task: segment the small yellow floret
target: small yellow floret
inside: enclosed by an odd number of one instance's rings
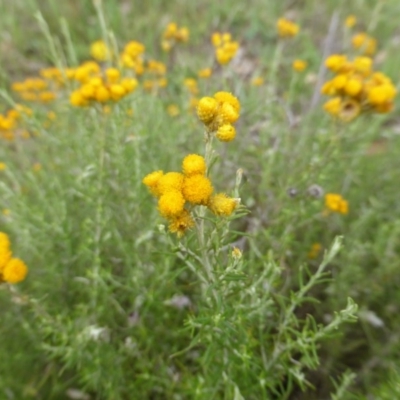
[[[221,91],[214,94],[214,98],[219,102],[222,103],[227,103],[231,105],[236,111],[238,114],[240,111],[240,103],[238,99],[233,95],[230,93]]]
[[[169,191],[182,191],[184,176],[182,173],[176,172],[169,172],[167,173],[161,177],[158,183],[158,189],[161,194],[163,194]]]
[[[346,84],[344,88],[345,93],[352,97],[357,96],[361,91],[363,86],[361,81],[358,79],[352,78],[348,80],[347,80]]]
[[[187,230],[194,226],[194,221],[190,213],[185,209],[181,212],[181,213],[174,217],[170,219],[169,230],[170,232],[175,233],[176,233],[178,237],[182,237],[186,231]]]
[[[173,190],[165,193],[159,198],[158,207],[159,211],[161,215],[167,218],[172,218],[177,216],[182,213],[185,203],[185,199],[180,191]]]
[[[357,20],[355,16],[354,15],[350,15],[346,18],[345,22],[345,26],[349,28],[350,28],[354,27],[357,22]]]
[[[293,61],[292,68],[296,71],[300,72],[304,71],[307,67],[307,65],[308,65],[306,61],[299,59],[297,59]]]
[[[158,196],[162,195],[161,194],[158,188],[158,184],[160,179],[163,175],[163,171],[162,170],[158,170],[151,173],[145,176],[142,181],[149,189],[153,195]]]
[[[215,214],[219,216],[230,216],[236,208],[237,204],[236,199],[228,197],[225,193],[220,193],[211,197],[208,206],[211,211]]]
[[[206,163],[204,157],[201,156],[196,154],[190,154],[184,158],[182,165],[182,169],[185,176],[189,176],[197,174],[204,175],[206,172]]]
[[[216,115],[218,111],[218,104],[217,100],[211,97],[204,97],[199,100],[199,101],[197,105],[197,114],[199,118],[203,123],[207,124],[211,122],[214,118]]]
[[[4,281],[8,282],[9,283],[17,283],[24,280],[28,272],[28,269],[25,263],[21,260],[17,258],[12,258],[5,266],[2,272],[3,277]]]
[[[183,194],[186,200],[193,204],[201,205],[205,205],[207,204],[212,193],[213,189],[211,182],[208,178],[203,175],[193,175],[185,178],[183,186]]]
[[[336,97],[329,100],[325,103],[323,107],[325,111],[326,111],[332,115],[335,116],[339,114],[341,107],[341,99],[340,97]]]
[[[235,123],[238,119],[239,118],[239,114],[237,110],[233,107],[233,105],[227,102],[224,102],[220,108],[219,113],[221,120],[222,124],[231,124]]]
[[[236,136],[236,130],[234,126],[229,124],[224,124],[218,128],[216,135],[217,139],[224,142],[229,142],[233,140]]]

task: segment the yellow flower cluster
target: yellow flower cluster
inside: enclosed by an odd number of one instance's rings
[[[102,40],[98,40],[98,41],[93,42],[90,47],[90,53],[91,55],[96,61],[103,62],[111,59],[111,52],[106,43]]]
[[[339,194],[331,193],[327,193],[325,196],[325,205],[327,210],[332,212],[336,212],[342,214],[347,214],[349,209],[348,202]]]
[[[279,18],[276,24],[276,26],[277,30],[280,37],[285,38],[295,37],[298,33],[300,29],[298,25],[295,23],[291,21],[284,18]]]
[[[92,69],[89,65],[89,68],[83,69],[83,72],[77,70],[74,75],[75,79],[80,81],[81,84],[79,88],[72,92],[70,96],[70,102],[73,106],[80,107],[87,106],[93,102],[104,103],[111,101],[118,101],[135,90],[138,84],[137,79],[130,77],[121,77],[121,71],[115,68],[108,68],[102,73],[96,68]]]
[[[17,105],[14,109],[7,110],[9,111],[4,114],[0,114],[0,138],[11,141],[18,135],[23,138],[29,138],[30,136],[29,132],[24,129],[21,125],[21,116],[24,114],[28,116],[32,115],[32,110],[25,106],[21,105]]]
[[[193,207],[201,205],[206,206],[215,214],[221,216],[230,216],[238,204],[236,200],[221,193],[213,195],[213,186],[210,180],[206,175],[207,167],[205,159],[200,155],[194,154],[190,154],[183,159],[182,166],[182,173],[178,172],[169,172],[164,174],[161,170],[153,172],[144,177],[143,182],[154,196],[158,198],[158,209],[161,215],[169,221],[169,231],[175,233],[180,237],[189,229],[194,226],[194,221],[192,213]]]
[[[133,69],[133,70],[137,76],[144,74],[144,66],[143,55],[145,51],[145,47],[142,43],[135,41],[131,41],[126,44],[123,51],[120,56],[120,59],[123,66],[127,68]]]
[[[167,25],[165,30],[162,36],[161,46],[163,50],[168,52],[173,48],[175,44],[181,42],[186,43],[189,39],[189,30],[187,27],[183,27],[179,28],[177,24],[172,22]]]
[[[217,32],[212,35],[211,41],[215,49],[215,54],[217,61],[220,65],[225,65],[233,59],[237,52],[239,48],[239,44],[237,41],[233,41],[230,33],[221,33]]]
[[[44,79],[38,78],[28,78],[23,81],[19,82],[14,82],[12,85],[12,90],[18,93],[21,98],[26,101],[39,102],[47,103],[52,101],[56,99],[56,93],[49,88],[49,84]]]
[[[326,82],[322,87],[321,92],[326,95],[331,96],[333,98],[324,104],[325,111],[345,122],[349,122],[358,116],[362,112],[368,112],[387,113],[391,111],[393,107],[393,101],[396,95],[396,89],[389,77],[381,72],[374,72],[372,59],[364,56],[356,57],[353,61],[349,61],[345,55],[331,55],[325,62],[326,67],[335,73],[334,78]]]
[[[199,118],[205,125],[209,133],[215,132],[215,136],[221,141],[226,142],[232,141],[236,135],[236,131],[233,125],[239,118],[240,108],[239,100],[229,92],[218,92],[212,97],[204,97],[199,100],[197,108],[197,114]]]
[[[159,88],[164,88],[167,86],[168,82],[165,76],[167,71],[166,65],[160,61],[152,60],[148,60],[146,64],[145,70],[147,79],[143,81],[143,88],[148,91],[153,91]]]
[[[11,244],[10,240],[7,234],[0,232],[0,283],[5,282],[13,284],[23,281],[27,275],[28,269],[24,262],[21,259],[12,257]]]
[[[371,56],[375,54],[377,46],[377,42],[376,39],[365,33],[358,33],[352,37],[352,44],[354,48],[361,51],[364,55]]]

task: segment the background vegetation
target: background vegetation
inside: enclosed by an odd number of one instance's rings
[[[106,114],[99,108],[72,108],[67,91],[51,104],[29,104],[35,114],[24,121],[32,138],[1,142],[0,159],[8,167],[0,172],[1,230],[11,235],[14,251],[29,265],[29,275],[22,284],[0,286],[0,397],[7,399],[327,399],[393,399],[400,396],[398,355],[400,350],[399,286],[400,212],[398,176],[400,144],[398,110],[384,115],[363,115],[347,125],[334,120],[322,110],[317,76],[328,77],[322,66],[326,55],[337,52],[352,55],[351,34],[343,21],[351,13],[359,20],[353,31],[367,31],[379,41],[375,66],[399,84],[400,32],[395,15],[400,15],[399,1],[257,1],[244,2],[212,1],[103,1],[100,17],[92,1],[22,0],[0,0],[0,76],[2,113],[14,105],[11,83],[37,74],[41,68],[62,63],[72,66],[89,59],[90,43],[103,37],[114,37],[120,49],[131,39],[144,43],[147,57],[166,62],[168,86],[155,95],[140,88]],[[239,193],[243,207],[220,243],[222,251],[216,274],[220,281],[211,285],[219,294],[216,304],[188,266],[190,252],[181,248],[177,237],[163,231],[155,202],[141,181],[151,170],[179,170],[184,155],[203,152],[203,127],[189,107],[190,94],[183,82],[185,78],[196,78],[198,70],[215,65],[210,37],[214,31],[230,32],[241,48],[238,58],[222,72],[217,68],[209,80],[199,80],[200,96],[210,96],[222,89],[237,95],[243,108],[237,125],[238,137],[230,144],[216,143],[219,158],[212,172],[215,186],[232,194],[238,167],[244,171]],[[190,42],[177,48],[173,59],[160,49],[160,38],[168,21],[190,28]],[[324,216],[324,198],[313,194],[316,185],[325,192],[340,193],[349,203],[349,214]],[[284,14],[300,24],[300,35],[280,46],[274,24]],[[290,66],[297,57],[309,62],[306,71],[298,74]],[[186,249],[199,250],[196,240],[190,233],[182,242]],[[241,249],[243,258],[235,264],[230,254],[233,245]],[[308,253],[314,243],[321,243],[322,251],[311,260]],[[166,109],[172,104],[179,106],[180,114],[173,118]],[[266,77],[263,86],[251,85],[253,77]],[[229,279],[224,274],[226,265],[234,269]],[[103,15],[107,29],[100,23]]]

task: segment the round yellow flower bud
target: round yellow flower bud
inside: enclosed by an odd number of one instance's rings
[[[236,133],[235,127],[229,124],[225,124],[221,126],[220,126],[217,131],[216,136],[220,141],[227,142],[234,140]]]
[[[213,189],[211,182],[208,178],[203,175],[194,175],[185,178],[183,186],[183,194],[186,200],[193,204],[201,205],[205,205],[207,204],[212,193]]]
[[[21,260],[17,258],[12,258],[5,266],[2,272],[4,281],[11,283],[17,283],[25,279],[26,275],[27,275],[28,269],[25,263]]]
[[[163,194],[160,198],[158,204],[158,208],[161,215],[167,218],[171,218],[177,216],[183,212],[185,203],[185,199],[180,191],[173,190]]]
[[[182,166],[183,173],[187,176],[189,176],[197,174],[204,175],[206,171],[206,163],[204,157],[201,156],[196,154],[191,154],[187,156],[186,156],[183,161]]]
[[[214,118],[216,115],[218,111],[218,103],[214,98],[208,97],[204,97],[199,100],[197,107],[197,114],[199,118],[203,123],[207,124],[211,122]]]

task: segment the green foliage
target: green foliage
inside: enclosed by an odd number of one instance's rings
[[[131,3],[119,1],[87,1],[0,1],[0,50],[0,77],[3,113],[17,101],[8,84],[34,74],[46,65],[73,66],[89,57],[89,43],[103,37],[121,50],[129,39],[144,42],[148,56],[168,63],[168,86],[154,95],[141,87],[105,112],[101,106],[75,108],[70,105],[68,85],[54,103],[29,105],[35,112],[22,118],[32,137],[2,143],[0,159],[8,167],[0,173],[1,208],[8,210],[0,218],[1,230],[10,235],[16,252],[29,266],[27,281],[15,286],[1,284],[0,398],[91,399],[316,399],[394,399],[399,393],[396,355],[400,349],[398,306],[399,213],[397,176],[400,142],[395,115],[363,115],[348,125],[332,120],[310,101],[318,92],[316,78],[323,62],[320,46],[335,12],[341,22],[350,11],[359,18],[359,27],[378,37],[380,69],[397,80],[398,53],[392,16],[400,9],[397,1],[352,3],[332,1],[286,2],[173,2]],[[200,96],[211,96],[220,89],[230,91],[241,101],[241,114],[233,143],[214,143],[210,151],[212,180],[218,192],[222,191],[242,201],[232,217],[217,218],[201,206],[196,213],[196,227],[180,239],[168,232],[166,221],[158,215],[156,202],[141,181],[152,170],[177,171],[185,154],[205,154],[201,123],[188,108],[190,96],[182,80],[196,77],[198,70],[212,65],[211,32],[230,31],[244,51],[236,66],[217,69],[209,80],[199,80]],[[169,57],[159,49],[160,35],[169,20],[191,27],[191,40]],[[280,45],[275,35],[275,21],[287,11],[302,25],[299,37]],[[341,194],[349,203],[349,215],[327,214],[320,191]],[[331,52],[349,50],[349,33],[339,26]],[[307,59],[309,66],[305,73],[297,74],[290,69],[294,58]],[[261,87],[251,86],[251,78],[263,75],[267,82]],[[169,104],[177,104],[181,113],[174,118],[166,112]],[[315,242],[322,248],[311,258],[309,252]]]

